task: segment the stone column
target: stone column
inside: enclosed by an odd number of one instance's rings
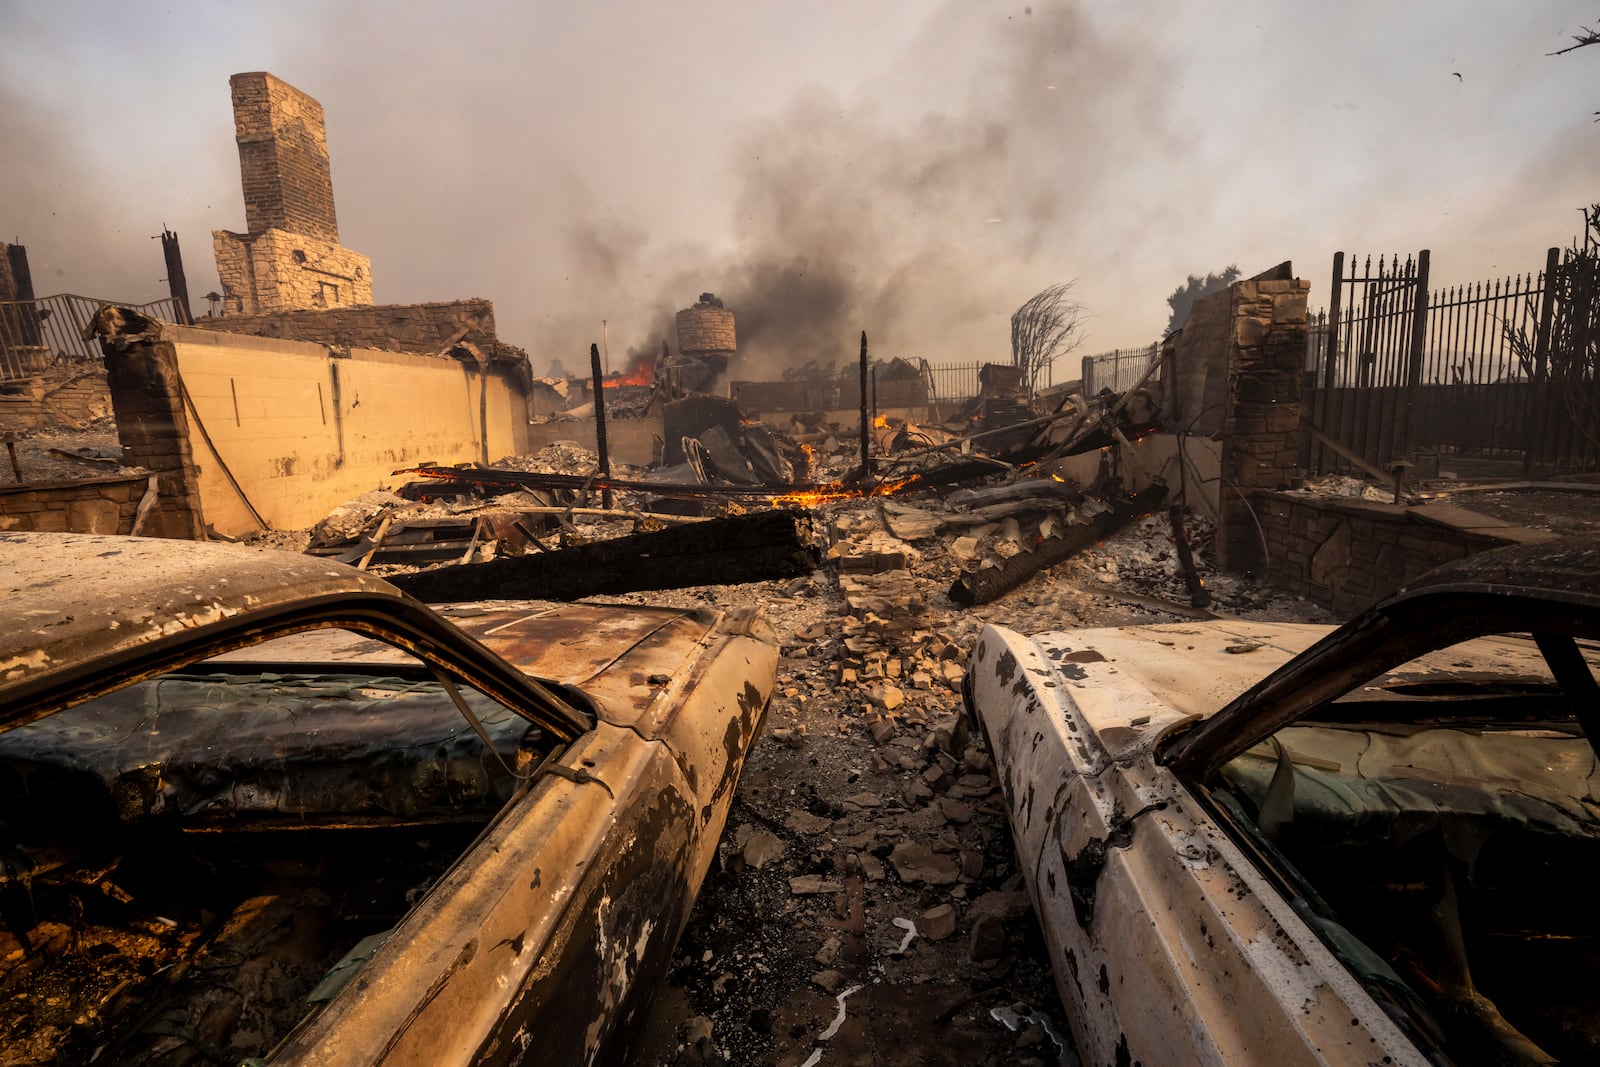
[[[189,426],[173,342],[161,339],[159,331],[121,338],[102,338],[109,386],[125,465],[144,467],[158,477],[159,501],[146,520],[143,532],[151,536],[200,540],[206,539]]]
[[[1302,476],[1298,464],[1306,340],[1308,281],[1279,277],[1238,282],[1228,289],[1231,313],[1222,432],[1222,474],[1233,487],[1224,486],[1218,537],[1218,564],[1230,571],[1260,571],[1265,563],[1261,538],[1249,499],[1258,490],[1288,488],[1298,484]]]

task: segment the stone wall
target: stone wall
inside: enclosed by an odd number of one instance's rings
[[[126,534],[131,533],[139,505],[149,485],[149,477],[143,473],[60,483],[26,484],[0,487],[0,531],[63,532]]]
[[[1433,505],[1410,507],[1366,500],[1319,497],[1303,493],[1258,491],[1251,498],[1259,528],[1258,543],[1264,542],[1263,575],[1273,584],[1304,597],[1344,617],[1350,617],[1442,563],[1504,545],[1548,540],[1554,535],[1517,527],[1456,507]]]
[[[713,294],[704,293],[696,305],[679,311],[676,316],[676,327],[679,352],[686,355],[716,353],[732,355],[737,349],[735,317]]]
[[[230,81],[248,229],[252,235],[275,229],[317,238],[336,247],[339,242],[323,108],[315,99],[266,72],[252,72],[233,75]]]
[[[315,238],[274,228],[260,233],[240,234],[221,230],[213,231],[214,249],[223,292],[222,311],[224,316],[249,316],[301,309],[320,309],[373,304],[370,259],[361,253]]]
[[[1265,563],[1248,501],[1256,491],[1297,485],[1301,474],[1298,465],[1308,282],[1291,277],[1288,263],[1196,302],[1184,327],[1165,341],[1163,351],[1165,404],[1171,428],[1182,433],[1219,437],[1222,443],[1221,473],[1229,488],[1221,494],[1218,545],[1219,563],[1228,570],[1254,572]]]
[[[111,414],[112,406],[104,368],[96,368],[73,371],[54,370],[50,373],[5,383],[0,389],[0,431],[21,431],[55,426],[78,427]]]
[[[503,350],[513,357],[517,351],[496,341],[493,305],[489,300],[474,298],[456,301],[409,305],[378,305],[322,311],[305,310],[248,316],[199,319],[194,326],[207,329],[349,348],[364,348],[438,355],[456,343],[469,342],[493,358]]]

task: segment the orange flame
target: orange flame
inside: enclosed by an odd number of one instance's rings
[[[912,475],[903,479],[878,483],[868,487],[848,486],[840,482],[829,483],[805,490],[800,490],[772,497],[769,502],[775,506],[793,506],[810,507],[822,504],[847,500],[888,496],[907,488],[920,480],[920,475]]]

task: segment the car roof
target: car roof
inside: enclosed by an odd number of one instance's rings
[[[1503,547],[1446,563],[1409,583],[1386,603],[1392,603],[1445,590],[1496,592],[1560,600],[1586,600],[1600,603],[1600,538],[1592,535],[1572,536],[1542,543]]]
[[[1500,548],[1442,565],[1413,581],[1392,597],[1363,612],[1261,680],[1193,730],[1174,738],[1161,760],[1207,774],[1232,753],[1264,738],[1268,733],[1301,717],[1309,708],[1373,673],[1361,664],[1389,655],[1395,665],[1424,652],[1497,631],[1533,631],[1545,628],[1592,638],[1600,634],[1600,547],[1592,537],[1579,536],[1539,544]]]
[[[185,629],[201,627],[248,611],[276,608],[338,594],[375,594],[401,600],[404,595],[388,584],[346,565],[296,553],[231,544],[87,534],[0,533],[0,594],[6,598],[6,626],[0,628],[0,690],[25,675],[131,650]]]

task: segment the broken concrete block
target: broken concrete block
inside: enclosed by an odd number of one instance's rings
[[[742,848],[741,855],[748,867],[759,869],[766,864],[780,858],[786,850],[786,845],[780,838],[768,831],[759,830],[753,832]]]
[[[886,872],[883,862],[869,853],[860,853],[856,857],[864,877],[869,881],[873,882],[882,881]]]
[[[896,731],[894,723],[890,720],[885,718],[880,718],[872,723],[869,730],[875,742],[882,744],[887,742],[894,736]]]
[[[1005,928],[999,918],[993,915],[984,915],[974,920],[969,937],[969,956],[975,962],[983,963],[999,959],[1004,954],[1006,941]]]
[[[1003,922],[1012,922],[1027,914],[1032,907],[1026,892],[1015,890],[995,890],[984,893],[977,897],[969,908],[968,917],[974,921],[985,916],[995,916]]]
[[[789,883],[792,894],[801,896],[837,893],[843,891],[843,883],[839,881],[826,879],[822,875],[809,874],[790,877]]]
[[[970,822],[974,815],[974,810],[971,805],[947,796],[938,799],[938,806],[947,819],[952,823],[963,824]]]
[[[819,972],[811,977],[811,982],[830,994],[835,994],[844,986],[844,976],[837,970],[830,969]]]
[[[951,857],[935,852],[926,845],[910,842],[901,842],[891,853],[889,859],[901,880],[911,884],[942,885],[952,885],[958,881],[960,876],[958,864]]]
[[[814,961],[819,965],[825,967],[831,966],[837,958],[842,947],[842,940],[837,935],[830,935],[822,943],[814,957]]]
[[[797,749],[804,746],[804,729],[781,727],[771,729],[769,733],[774,740],[791,748]]]
[[[937,762],[923,770],[920,777],[930,790],[936,793],[948,790],[952,783],[951,775],[942,767]]]
[[[961,879],[967,881],[976,881],[983,873],[984,865],[982,853],[971,849],[960,849],[958,862]]]
[[[795,811],[788,816],[784,822],[785,827],[797,833],[812,835],[824,832],[831,828],[833,824],[833,820],[803,811]]]
[[[957,926],[957,917],[954,907],[949,904],[940,904],[924,912],[918,921],[918,929],[924,937],[931,941],[942,941],[954,934]]]
[[[876,705],[887,711],[893,711],[905,703],[905,694],[898,686],[884,684],[874,687],[869,693],[869,699]]]

